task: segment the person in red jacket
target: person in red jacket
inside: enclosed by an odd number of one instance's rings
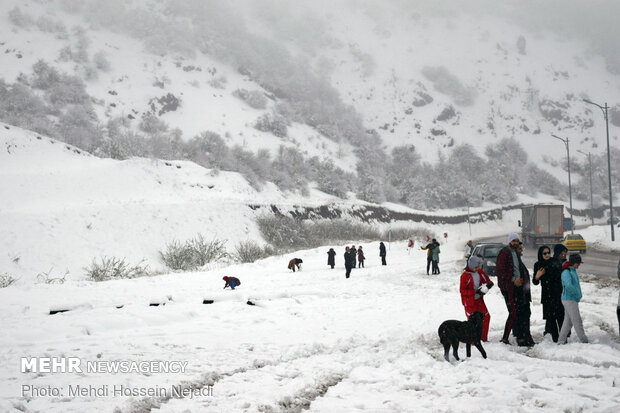
[[[484,314],[482,337],[482,341],[488,341],[488,333],[490,322],[490,315],[484,301],[484,296],[494,284],[489,277],[481,268],[481,258],[472,255],[469,259],[466,267],[460,278],[460,290],[462,302],[468,319],[474,312],[478,311]]]
[[[228,286],[229,287],[233,290],[235,289],[235,287],[240,285],[241,284],[239,279],[235,277],[232,277],[224,276],[223,279],[225,281],[225,285],[224,288],[225,290]]]

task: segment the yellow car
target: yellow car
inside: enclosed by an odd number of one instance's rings
[[[570,251],[578,251],[582,253],[586,253],[586,243],[582,236],[578,234],[569,234],[571,235],[566,235],[562,242],[563,245]]]

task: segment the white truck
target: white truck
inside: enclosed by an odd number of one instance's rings
[[[522,240],[525,244],[533,247],[545,244],[551,246],[562,242],[564,229],[563,228],[564,217],[563,210],[563,205],[543,204],[529,205],[521,207],[522,213],[522,218],[521,222],[522,230]]]

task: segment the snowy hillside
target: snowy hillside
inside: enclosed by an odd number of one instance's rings
[[[0,236],[3,253],[0,259],[0,266],[9,273],[25,277],[25,282],[31,282],[38,273],[52,271],[54,278],[70,271],[70,278],[81,278],[82,268],[100,256],[124,257],[132,264],[146,259],[154,270],[162,266],[157,253],[170,241],[187,239],[201,233],[208,237],[230,240],[230,248],[239,240],[250,239],[261,240],[254,220],[259,212],[249,208],[249,204],[279,204],[283,209],[301,199],[285,196],[271,185],[258,195],[239,174],[223,172],[215,173],[189,162],[136,159],[121,161],[97,158],[68,145],[37,134],[0,123],[0,196],[3,200],[0,210]],[[317,205],[328,201],[332,198],[314,190],[312,199]]]
[[[417,157],[433,163],[462,144],[469,144],[480,154],[503,138],[516,138],[530,162],[565,183],[563,144],[549,136],[554,133],[571,139],[571,148],[603,155],[604,122],[598,109],[583,102],[582,98],[611,103],[611,145],[618,148],[620,78],[608,70],[610,61],[592,51],[591,39],[564,38],[550,27],[533,29],[494,10],[483,13],[479,3],[469,12],[456,7],[394,1],[382,3],[344,1],[291,5],[284,1],[240,2],[238,10],[219,0],[206,3],[154,1],[113,2],[104,6],[96,1],[57,0],[48,2],[5,0],[0,31],[2,78],[8,85],[23,84],[49,100],[60,99],[46,90],[55,72],[45,79],[32,77],[33,65],[42,60],[54,70],[83,79],[93,112],[55,106],[45,120],[4,118],[5,122],[60,136],[66,142],[101,148],[100,135],[116,138],[132,131],[173,141],[180,136],[185,142],[205,132],[217,134],[228,147],[238,146],[254,154],[264,149],[275,159],[282,156],[282,148],[296,150],[302,158],[333,162],[327,168],[335,180],[334,166],[352,174],[338,183],[318,183],[344,198],[346,184],[363,199],[438,207],[432,201],[399,199],[400,184],[376,194],[376,182],[363,174],[380,175],[376,178],[392,182],[399,165],[391,163],[392,149],[414,144]],[[264,176],[260,168],[236,159],[225,166],[248,175],[248,166],[261,181],[269,178],[283,189],[296,188],[283,176]],[[536,189],[550,194],[529,181],[517,190],[533,195]],[[312,180],[309,169],[321,169],[314,163],[293,179]],[[418,181],[428,182],[427,166],[415,172]],[[602,185],[596,184],[597,203],[605,196]],[[488,184],[479,173],[467,177]],[[117,150],[102,149],[106,155],[120,156]],[[528,166],[518,173],[527,177]],[[583,174],[583,167],[576,167],[576,174]],[[182,157],[183,151],[168,156]]]

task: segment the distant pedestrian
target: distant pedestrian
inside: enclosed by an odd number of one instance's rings
[[[351,252],[352,262],[352,267],[355,268],[356,268],[357,264],[357,250],[354,244],[352,247],[350,251]]]
[[[439,243],[435,240],[433,240],[434,242],[434,246],[431,252],[432,262],[432,274],[440,274],[439,265],[438,267],[439,261],[440,247]]]
[[[301,270],[301,265],[303,262],[303,260],[299,258],[294,258],[289,261],[288,268],[294,272],[296,267],[299,270]]]
[[[224,289],[225,289],[228,287],[230,287],[232,291],[233,290],[238,286],[241,284],[239,279],[235,277],[232,277],[224,276],[223,279],[225,282],[225,284]]]
[[[345,278],[349,278],[353,267],[352,264],[351,251],[349,246],[345,247],[344,260],[346,272],[345,274]]]
[[[433,260],[432,255],[432,251],[435,246],[436,239],[431,239],[433,240],[424,247],[419,247],[423,250],[427,250],[427,264],[426,271],[427,275],[429,275],[429,271],[431,268],[432,262]]]
[[[468,319],[474,312],[478,311],[484,314],[482,336],[482,341],[487,341],[490,321],[490,315],[484,301],[484,296],[494,284],[485,272],[481,269],[481,260],[478,256],[473,256],[468,259],[467,265],[461,276],[460,281],[460,290],[462,302]]]
[[[564,321],[558,339],[558,344],[565,344],[570,330],[574,326],[578,337],[582,343],[588,343],[589,341],[585,333],[579,309],[579,301],[583,298],[577,271],[583,261],[579,254],[574,254],[569,257],[568,262],[564,263],[563,267],[562,278],[563,291],[562,296],[562,301],[565,311]]]
[[[328,256],[328,260],[327,264],[333,269],[335,265],[335,259],[336,253],[334,249],[333,248],[329,248],[331,249],[327,252]]]
[[[472,240],[469,240],[466,244],[467,251],[466,252],[467,255],[471,255],[473,252],[474,247],[473,242]]]
[[[382,265],[387,265],[386,262],[386,248],[383,242],[380,242],[379,246],[380,252],[380,256],[382,261]]]
[[[358,268],[363,268],[364,266],[365,257],[362,248],[362,246],[359,246],[357,253]]]

